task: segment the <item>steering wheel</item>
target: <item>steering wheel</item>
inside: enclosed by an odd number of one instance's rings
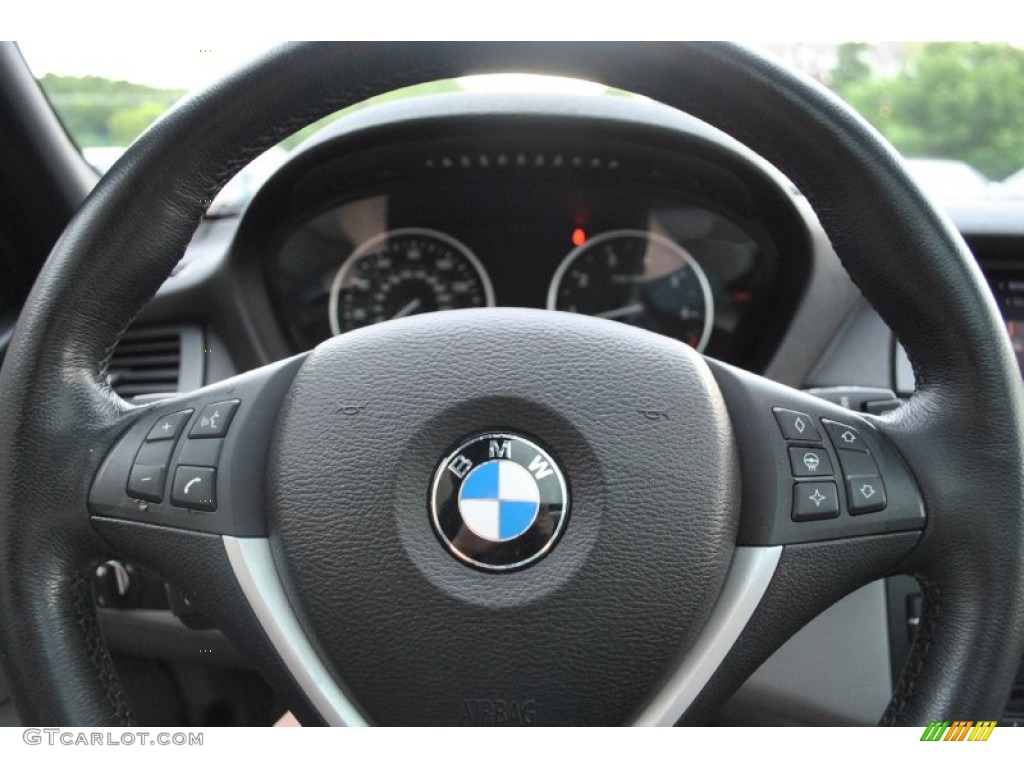
[[[18,709],[26,724],[124,725],[132,717],[97,626],[90,590],[91,569],[114,552],[161,573],[238,644],[305,724],[534,722],[538,724],[701,722],[786,638],[835,600],[871,580],[901,572],[916,575],[925,591],[925,613],[883,723],[905,725],[945,719],[997,719],[1005,702],[1024,641],[1024,440],[1020,375],[993,300],[962,239],[912,184],[895,154],[867,125],[821,88],[738,46],[711,44],[543,44],[304,44],[283,46],[171,111],[136,142],[93,192],[52,252],[25,306],[0,377],[0,646]],[[156,404],[133,408],[112,393],[103,374],[118,339],[178,261],[210,198],[245,163],[298,128],[375,94],[445,76],[508,71],[551,73],[597,81],[652,97],[720,127],[777,165],[808,196],[848,273],[907,349],[919,386],[906,405],[886,417],[868,418],[701,356],[679,343],[613,322],[561,313],[505,309],[455,311],[398,320],[330,339],[313,351]],[[800,456],[814,457],[818,477],[801,476]],[[505,522],[506,503],[520,504],[521,524]]]

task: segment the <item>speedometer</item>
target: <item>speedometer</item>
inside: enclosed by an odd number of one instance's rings
[[[329,296],[329,323],[334,334],[409,315],[453,309],[494,306],[493,287],[479,259],[462,243],[449,235],[435,230],[422,228],[403,228],[385,232],[361,244],[340,267],[332,283]]]
[[[713,305],[709,282],[702,268],[687,251],[667,237],[646,231],[624,229],[607,232],[594,237],[569,253],[556,271],[548,293],[548,308],[617,320],[679,339],[701,352],[707,344],[713,323]]]

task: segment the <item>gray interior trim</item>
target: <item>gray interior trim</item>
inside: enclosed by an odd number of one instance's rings
[[[680,719],[726,657],[761,601],[776,570],[782,551],[782,546],[770,547],[737,547],[721,593],[709,620],[691,651],[664,688],[638,718],[636,724],[642,726],[673,726]]]
[[[884,581],[876,581],[848,595],[806,625],[768,659],[742,686],[716,717],[715,724],[756,726],[811,725],[875,726],[892,695],[889,629]]]
[[[239,538],[224,536],[224,544],[229,560],[241,587],[265,632],[297,683],[328,724],[332,726],[364,726],[368,724],[335,681],[306,636],[285,594],[274,563],[269,542],[266,538]]]
[[[790,326],[786,331],[774,356],[764,373],[767,378],[797,388],[804,388],[809,374],[823,353],[833,341],[847,317],[863,300],[862,295],[850,279],[808,201],[803,197],[795,196],[792,201],[807,225],[811,243],[812,257],[810,277]]]
[[[369,724],[332,677],[303,631],[283,589],[272,555],[268,539],[223,537],[229,560],[249,603],[272,643],[298,684],[329,725],[344,726],[364,726]],[[664,688],[640,716],[635,724],[645,726],[674,725],[680,718],[713,675],[745,627],[768,587],[781,556],[782,547],[737,547],[719,599],[706,626],[688,656]]]
[[[892,355],[892,333],[878,314],[865,300],[861,299],[855,309],[849,313],[824,354],[807,376],[804,383],[805,387],[857,386],[889,389],[893,388]]]

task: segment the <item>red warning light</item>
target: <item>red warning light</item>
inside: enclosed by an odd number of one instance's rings
[[[574,246],[578,247],[582,246],[586,242],[587,238],[585,231],[581,228],[577,226],[572,233],[571,240]]]

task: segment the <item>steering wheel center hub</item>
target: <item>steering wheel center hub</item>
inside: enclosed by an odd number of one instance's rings
[[[534,702],[539,723],[622,722],[654,692],[694,641],[716,600],[734,549],[739,487],[732,430],[720,394],[702,358],[683,344],[617,323],[560,313],[498,309],[437,313],[356,331],[321,345],[299,370],[280,416],[270,470],[270,530],[282,572],[309,629],[371,720],[399,723],[458,723],[466,701]],[[593,711],[581,719],[581,701]]]

